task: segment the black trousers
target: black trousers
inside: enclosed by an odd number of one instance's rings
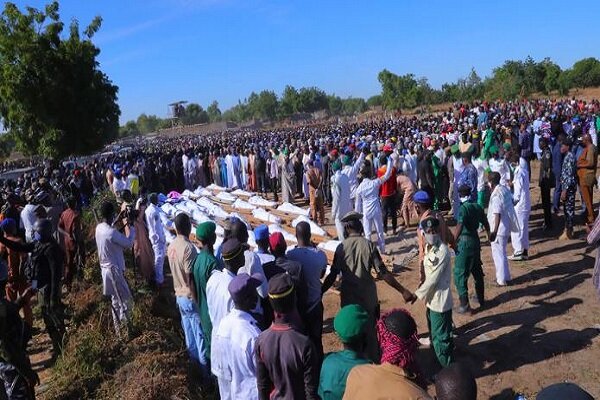
[[[278,201],[278,194],[277,196],[278,190],[278,184],[279,178],[270,178],[270,182],[271,190],[274,196],[274,201]]]
[[[322,302],[319,302],[312,310],[306,313],[301,313],[301,316],[305,325],[307,335],[314,345],[316,349],[319,362],[319,366],[323,358],[322,332],[323,330],[323,318],[324,308]]]
[[[382,197],[383,220],[383,224],[384,230],[387,234],[388,226],[387,222],[389,217],[391,217],[392,223],[392,228],[395,232],[397,228],[397,198],[396,194],[392,195],[393,196]]]
[[[552,217],[551,212],[552,206],[551,189],[550,185],[546,183],[542,183],[540,186],[541,192],[541,197],[544,220],[546,227],[552,227]]]

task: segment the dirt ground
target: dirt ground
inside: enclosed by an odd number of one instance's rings
[[[454,314],[456,355],[457,360],[466,363],[476,377],[480,399],[513,400],[516,393],[524,393],[530,398],[544,386],[566,380],[578,383],[594,396],[600,399],[600,300],[595,294],[591,279],[596,251],[587,246],[583,226],[577,227],[575,240],[565,241],[558,240],[563,222],[562,215],[554,216],[556,229],[546,234],[541,229],[542,221],[540,195],[536,180],[538,166],[534,161],[531,186],[532,210],[530,222],[530,257],[528,261],[510,263],[513,280],[509,287],[501,288],[494,286],[495,276],[489,245],[485,242],[482,253],[485,274],[487,309],[468,316]],[[394,259],[394,272],[398,280],[412,291],[418,286],[418,275],[414,227],[395,237],[388,237],[386,241]],[[425,305],[419,301],[412,305],[404,304],[399,294],[382,282],[377,283],[382,312],[397,307],[403,307],[409,310],[417,320],[420,336],[427,336]],[[31,362],[40,375],[42,383],[36,390],[42,398],[51,376],[46,364],[49,358],[49,339],[41,332],[34,338],[30,351]],[[332,329],[332,319],[339,308],[339,294],[330,290],[324,297],[324,347],[326,352],[340,349],[340,344]],[[422,347],[419,351],[419,359],[425,372],[432,377],[437,370],[433,350]],[[455,305],[459,300],[454,292]],[[580,211],[579,198],[576,211]],[[470,294],[474,290],[470,281]],[[513,253],[509,243],[508,252]]]
[[[558,240],[563,222],[562,214],[555,216],[555,229],[547,234],[541,230],[543,220],[537,176],[538,164],[534,161],[531,187],[532,211],[529,225],[530,239],[529,260],[521,262],[510,261],[510,268],[513,279],[511,285],[503,288],[495,286],[495,274],[489,244],[485,243],[482,251],[488,307],[484,310],[465,317],[454,312],[456,359],[467,364],[476,378],[480,399],[513,400],[516,393],[525,393],[529,398],[545,386],[566,380],[578,383],[596,398],[600,397],[600,300],[596,295],[591,280],[596,250],[587,246],[583,226],[577,227],[575,240],[565,241]],[[420,336],[427,336],[425,305],[419,301],[412,305],[406,305],[396,291],[381,281],[377,284],[382,312],[398,307],[407,308],[417,320]],[[340,344],[332,329],[332,319],[339,308],[339,295],[331,291],[325,295],[324,351],[332,351],[340,348]],[[397,279],[412,291],[418,287],[418,268],[416,257],[407,257],[411,261],[395,267]],[[395,264],[414,248],[414,228],[404,234],[405,240],[389,237],[386,241],[396,259]],[[436,371],[433,350],[421,347],[419,358],[426,372],[432,376]],[[455,306],[459,302],[453,286]],[[471,279],[468,293],[474,293]],[[512,247],[508,244],[508,253],[512,255]],[[576,210],[580,211],[579,198]]]

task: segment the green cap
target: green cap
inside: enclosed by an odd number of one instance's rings
[[[503,143],[503,148],[507,151],[511,149],[511,144],[506,142]]]
[[[332,170],[335,171],[341,170],[342,166],[340,161],[338,160],[337,160],[332,163]]]
[[[360,305],[353,304],[342,307],[335,317],[333,322],[334,328],[341,341],[345,343],[350,343],[359,338],[364,334],[369,317],[367,312]]]
[[[456,143],[455,145],[451,146],[450,150],[451,154],[455,154],[459,152],[459,147]]]
[[[497,154],[498,152],[498,147],[495,145],[491,145],[493,146],[490,146],[489,150],[490,154]]]
[[[214,222],[211,221],[207,221],[197,225],[195,234],[197,239],[202,241],[207,240],[211,238],[214,238],[216,229],[216,226]]]
[[[342,158],[342,161],[344,165],[350,165],[352,161],[352,158],[350,156],[346,155],[345,154]]]

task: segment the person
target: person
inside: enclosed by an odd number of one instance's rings
[[[408,311],[401,309],[394,309],[382,316],[377,322],[377,330],[382,357],[380,365],[360,365],[353,368],[348,375],[343,400],[384,399],[407,400],[431,400],[431,398],[423,388],[425,386],[424,379],[416,362],[416,353],[419,346],[416,323]]]
[[[363,179],[356,190],[356,199],[355,212],[362,212],[363,218],[364,234],[366,239],[370,240],[373,224],[377,233],[377,245],[381,253],[385,253],[385,244],[383,222],[379,192],[380,187],[388,180],[392,172],[391,162],[391,158],[387,160],[387,168],[385,173],[382,177],[375,179],[371,179],[372,175],[372,169],[370,165],[365,165],[361,171]]]
[[[277,274],[282,273],[288,273],[292,278],[296,287],[297,299],[300,304],[303,304],[304,293],[299,286],[301,282],[302,266],[300,262],[289,259],[286,255],[287,248],[287,244],[283,235],[281,232],[273,232],[269,238],[269,245],[270,251],[274,258],[274,261],[264,264],[264,272],[268,281]]]
[[[255,347],[257,387],[260,400],[294,400],[299,399],[314,400],[318,399],[319,363],[313,343],[308,337],[298,331],[292,322],[293,316],[297,311],[295,287],[290,274],[278,274],[269,280],[268,289],[268,294],[271,305],[274,311],[274,320],[272,325],[258,336]]]
[[[490,172],[488,178],[492,191],[487,217],[490,228],[490,238],[492,254],[496,272],[496,281],[498,286],[505,286],[509,284],[511,277],[506,249],[510,233],[519,230],[518,223],[514,209],[512,195],[509,189],[500,183],[501,178],[499,173],[495,172]]]
[[[64,283],[67,289],[70,290],[73,279],[77,272],[76,255],[78,251],[82,251],[83,242],[81,222],[81,218],[79,213],[76,208],[78,202],[72,197],[67,200],[67,209],[61,213],[58,225],[58,229],[63,237],[65,260],[64,279]]]
[[[144,197],[140,197],[136,202],[135,208],[138,212],[134,221],[134,227],[136,231],[133,250],[134,254],[135,267],[139,270],[146,283],[152,285],[155,279],[154,264],[154,255],[145,220],[145,212],[147,204],[147,199]]]
[[[416,187],[412,180],[408,176],[403,173],[403,171],[399,171],[397,175],[396,182],[398,190],[402,195],[402,201],[400,209],[400,213],[403,219],[404,227],[409,228],[411,225],[411,217],[415,212],[414,195],[416,191]]]
[[[481,156],[472,159],[472,163],[475,167],[477,171],[477,203],[482,207],[480,208],[485,208],[486,204],[486,178],[485,174],[488,167],[488,161]]]
[[[244,257],[245,261],[244,266],[239,269],[237,273],[246,273],[250,275],[256,275],[261,276],[261,284],[257,289],[259,297],[262,299],[266,298],[267,292],[267,280],[265,276],[261,261],[257,254],[251,251],[247,242],[249,238],[248,229],[247,225],[239,219],[236,218],[231,224],[231,236],[238,239],[244,249]],[[257,302],[256,307],[253,311],[255,313],[255,317],[262,321],[263,311],[261,307],[261,302]]]
[[[552,165],[552,153],[548,145],[548,140],[543,137],[539,141],[541,150],[540,161],[539,179],[538,180],[541,192],[541,197],[544,220],[543,230],[547,231],[552,228],[552,215],[551,190],[555,185],[556,182]]]
[[[335,224],[338,240],[344,240],[343,223],[342,225],[341,218],[352,210],[352,205],[350,199],[351,192],[350,189],[350,182],[348,176],[342,173],[340,160],[335,160],[331,165],[333,173],[331,180],[331,191],[332,199],[331,214]]]
[[[429,217],[421,223],[426,242],[424,264],[425,280],[414,293],[418,298],[426,303],[426,315],[431,342],[438,361],[443,366],[447,366],[453,361],[452,312],[453,303],[451,291],[451,258],[448,246],[442,242],[439,233],[439,221],[433,217]]]
[[[451,146],[450,151],[452,155],[450,159],[449,169],[452,173],[452,183],[450,188],[452,193],[450,197],[452,201],[452,213],[455,219],[458,220],[458,216],[460,204],[458,197],[458,188],[460,184],[461,175],[464,169],[463,159],[462,158],[459,145],[455,144],[456,145]]]
[[[63,307],[61,299],[61,282],[63,270],[63,254],[59,245],[52,236],[52,223],[46,219],[41,219],[35,222],[33,229],[34,235],[34,242],[24,244],[19,241],[13,241],[7,238],[2,231],[0,238],[0,243],[12,251],[30,253],[29,260],[25,268],[27,274],[31,280],[31,289],[38,290],[44,324],[52,343],[52,357],[54,361],[61,354],[62,350],[65,331],[63,312]]]
[[[325,272],[328,264],[327,258],[324,252],[314,246],[311,242],[311,231],[310,226],[306,221],[301,221],[296,226],[296,236],[298,244],[295,248],[287,252],[287,257],[291,260],[301,263],[301,278],[306,289],[306,297],[302,308],[299,310],[306,328],[308,336],[314,343],[317,355],[320,361],[323,355],[322,335],[323,325],[323,314],[324,310],[322,300],[321,279]]]
[[[574,400],[594,400],[594,397],[577,385],[573,383],[565,382],[554,384],[544,388],[536,395],[536,400],[561,400],[565,399]]]
[[[278,163],[278,168],[281,172],[280,176],[281,180],[281,191],[283,203],[284,202],[292,203],[294,198],[294,193],[295,170],[293,158],[295,158],[297,151],[296,151],[290,156],[289,150],[286,147],[282,152],[279,158]]]
[[[582,138],[583,151],[576,161],[578,182],[586,209],[585,219],[586,227],[588,232],[595,219],[595,215],[593,205],[593,189],[596,179],[597,157],[597,150],[593,143],[589,134],[584,134]]]
[[[392,226],[392,232],[395,236],[397,232],[397,179],[396,181],[397,171],[395,167],[390,166],[391,170],[388,180],[383,183],[380,187],[380,199],[383,212],[383,228],[386,236],[388,232],[388,220],[391,216]],[[385,176],[387,171],[386,161],[386,155],[382,154],[379,160],[381,166],[377,171],[377,177],[381,178]]]
[[[389,272],[382,260],[379,252],[374,244],[362,236],[363,230],[361,220],[364,216],[355,212],[349,212],[342,220],[345,225],[345,239],[336,249],[332,266],[322,285],[322,292],[326,293],[341,272],[342,278],[340,289],[340,299],[341,307],[351,304],[357,304],[363,307],[369,315],[369,324],[367,328],[367,346],[366,353],[373,362],[379,362],[379,350],[375,328],[375,324],[379,316],[380,309],[375,281],[372,274],[372,270],[390,286],[401,294],[405,302],[415,303],[416,297],[395,279],[393,275]]]
[[[528,164],[523,157],[516,158],[512,161],[519,164],[514,166],[513,189],[513,201],[516,214],[519,224],[519,230],[516,232],[511,232],[511,241],[513,249],[513,255],[509,257],[509,260],[520,261],[528,259],[529,237],[529,220],[531,209],[529,177]]]
[[[421,284],[425,278],[423,267],[423,263],[425,252],[425,240],[423,232],[420,226],[421,222],[430,217],[435,217],[440,223],[440,234],[442,241],[452,247],[455,245],[454,238],[447,225],[443,216],[437,211],[433,211],[433,200],[428,192],[421,190],[416,192],[413,198],[416,205],[416,210],[419,217],[419,222],[417,226],[417,242],[419,253],[420,277]]]
[[[191,222],[188,214],[180,213],[175,218],[175,227],[177,235],[168,247],[167,253],[172,277],[177,306],[181,316],[181,322],[188,354],[193,362],[197,363],[205,380],[208,376],[208,363],[204,352],[206,348],[204,344],[204,337],[201,325],[200,317],[193,279],[193,267],[197,254],[195,247],[190,241],[189,236],[191,232]]]
[[[560,188],[561,192],[560,199],[563,203],[563,207],[565,218],[564,232],[560,237],[561,240],[569,240],[573,238],[573,231],[575,208],[575,196],[577,188],[576,163],[574,154],[571,151],[572,142],[566,137],[561,144],[561,153],[564,157],[560,174]]]
[[[212,362],[213,362],[213,370],[218,380],[219,391],[221,400],[232,400],[239,399],[258,400],[258,391],[256,377],[256,362],[254,354],[257,338],[261,332],[256,321],[251,313],[258,299],[256,288],[262,284],[260,277],[253,277],[243,272],[234,277],[228,285],[228,290],[235,307],[221,320],[214,338]]]
[[[33,314],[31,304],[31,291],[27,291],[30,285],[23,271],[27,258],[27,253],[12,250],[1,244],[0,245],[0,254],[6,258],[8,271],[7,272],[6,298],[11,302],[15,302],[21,297],[20,305],[23,312],[24,320],[30,327],[33,326]],[[0,223],[0,227],[5,233],[6,238],[15,242],[23,243],[23,240],[18,236],[17,229],[17,225],[14,219],[10,218],[6,218]],[[0,292],[0,298],[4,294]],[[29,292],[29,296],[24,294]]]
[[[562,152],[563,143],[566,139],[564,132],[556,136],[556,140],[551,150],[552,156],[552,169],[556,180],[553,195],[553,212],[558,213],[560,203],[560,199],[562,194],[561,181],[563,163],[566,153]],[[569,147],[571,142],[569,140]],[[562,124],[561,126],[561,132],[562,130]]]
[[[130,171],[128,177],[127,175],[127,180],[126,187],[131,193],[133,197],[137,197],[139,193],[140,187],[139,178],[137,174],[136,169],[132,168]]]
[[[275,261],[275,257],[269,253],[269,231],[267,225],[262,224],[255,227],[254,232],[255,241],[257,246],[255,253],[258,257],[260,261],[262,266],[269,262]]]
[[[202,328],[203,336],[204,353],[206,358],[210,361],[212,331],[213,327],[208,309],[207,296],[207,283],[213,272],[218,270],[217,260],[214,255],[213,247],[216,239],[216,224],[210,220],[197,225],[195,233],[196,240],[201,246],[194,262],[192,271],[193,279],[193,284],[199,311],[200,323]]]
[[[160,288],[164,282],[164,270],[163,272],[166,246],[166,239],[162,222],[160,218],[160,210],[158,206],[158,195],[155,193],[151,193],[148,198],[149,204],[145,211],[146,223],[148,228],[149,238],[152,246],[154,257],[155,285]]]
[[[0,388],[0,393],[5,395],[7,400],[35,400],[35,386],[39,384],[39,378],[37,374],[32,368],[27,352],[27,344],[31,337],[31,327],[20,318],[19,311],[30,294],[26,293],[15,301],[9,301],[0,295],[0,380],[2,384]]]
[[[33,227],[38,218],[37,219],[36,212],[37,208],[40,207],[38,204],[34,204],[33,193],[26,193],[25,196],[27,203],[21,211],[20,216],[21,225],[20,227],[25,233],[25,240],[28,244],[34,241],[33,234],[34,234]]]
[[[105,201],[101,206],[100,210],[102,222],[96,226],[95,237],[102,277],[103,287],[103,296],[111,296],[112,314],[116,332],[118,336],[122,336],[122,328],[126,328],[130,320],[133,300],[129,287],[124,275],[125,269],[124,250],[133,247],[135,236],[135,229],[132,221],[127,221],[127,236],[114,227],[114,223],[119,221],[122,214],[115,218],[115,206],[109,201]]]
[[[356,192],[359,185],[357,177],[361,167],[365,159],[368,150],[365,146],[362,152],[360,152],[359,157],[352,163],[352,156],[347,154],[341,157],[343,165],[342,172],[348,179],[350,187],[350,196],[351,204],[355,203],[356,196]]]
[[[333,320],[333,325],[335,332],[343,345],[343,350],[331,353],[326,356],[322,364],[318,392],[322,400],[341,400],[345,391],[347,377],[353,367],[360,365],[369,364],[370,362],[363,354],[366,340],[365,333],[369,317],[367,312],[359,305],[351,304],[341,308]]]
[[[452,363],[437,374],[435,380],[435,389],[437,400],[477,400],[477,385],[475,379],[470,371],[461,363]]]
[[[308,169],[305,176],[308,186],[310,210],[312,220],[323,226],[325,222],[324,212],[323,189],[323,177],[320,169],[315,166],[314,160],[308,160]]]
[[[244,246],[235,238],[230,238],[227,242],[223,243],[223,257],[225,264],[225,268],[221,271],[215,270],[208,279],[206,290],[207,304],[212,326],[211,337],[211,371],[214,375],[219,376],[222,366],[215,362],[214,356],[220,351],[214,345],[216,332],[222,319],[230,312],[233,307],[233,301],[228,289],[229,284],[237,274],[239,269],[244,265]],[[223,397],[229,392],[229,388],[226,382],[219,381],[219,390]],[[221,383],[224,383],[225,387],[221,387]]]
[[[455,236],[457,239],[457,248],[454,269],[454,281],[459,297],[460,305],[457,311],[461,314],[467,313],[470,309],[468,290],[468,279],[471,274],[475,282],[475,288],[477,299],[481,307],[485,306],[484,291],[484,275],[482,267],[481,254],[481,246],[478,231],[480,226],[484,226],[489,238],[490,234],[489,224],[482,207],[477,203],[470,201],[471,189],[468,185],[464,185],[458,188],[461,215],[457,223]]]

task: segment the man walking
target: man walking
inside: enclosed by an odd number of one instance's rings
[[[353,209],[350,199],[351,192],[350,191],[350,183],[347,175],[342,173],[341,168],[341,162],[337,160],[331,163],[333,174],[331,178],[331,183],[332,205],[331,210],[332,218],[335,223],[338,239],[340,241],[344,239],[344,234],[343,225],[340,219]]]
[[[543,229],[546,231],[552,228],[552,211],[551,192],[551,188],[555,187],[556,181],[554,174],[552,163],[552,153],[548,145],[548,140],[543,137],[540,140],[541,155],[540,156],[540,164],[539,183],[541,191],[541,197],[544,219],[544,224]]]
[[[372,274],[372,270],[390,286],[401,294],[405,302],[414,302],[417,297],[397,281],[387,269],[376,246],[363,236],[363,230],[361,221],[362,215],[355,212],[351,212],[343,218],[346,239],[336,249],[330,272],[325,279],[322,286],[322,292],[325,293],[332,285],[341,271],[342,277],[340,292],[341,307],[351,304],[357,304],[363,307],[369,315],[369,324],[367,330],[367,339],[366,352],[370,359],[375,362],[379,361],[379,351],[375,329],[375,323],[379,316],[380,309],[375,282]]]
[[[459,296],[460,304],[457,312],[461,314],[466,313],[470,310],[468,291],[468,279],[471,274],[475,282],[475,290],[480,307],[484,307],[484,274],[482,269],[481,254],[481,246],[478,232],[479,226],[483,226],[486,230],[489,238],[490,232],[489,225],[482,207],[478,203],[470,202],[471,188],[465,185],[458,188],[460,207],[460,217],[457,223],[456,231],[455,235],[457,239],[457,248],[454,269],[454,281]]]

